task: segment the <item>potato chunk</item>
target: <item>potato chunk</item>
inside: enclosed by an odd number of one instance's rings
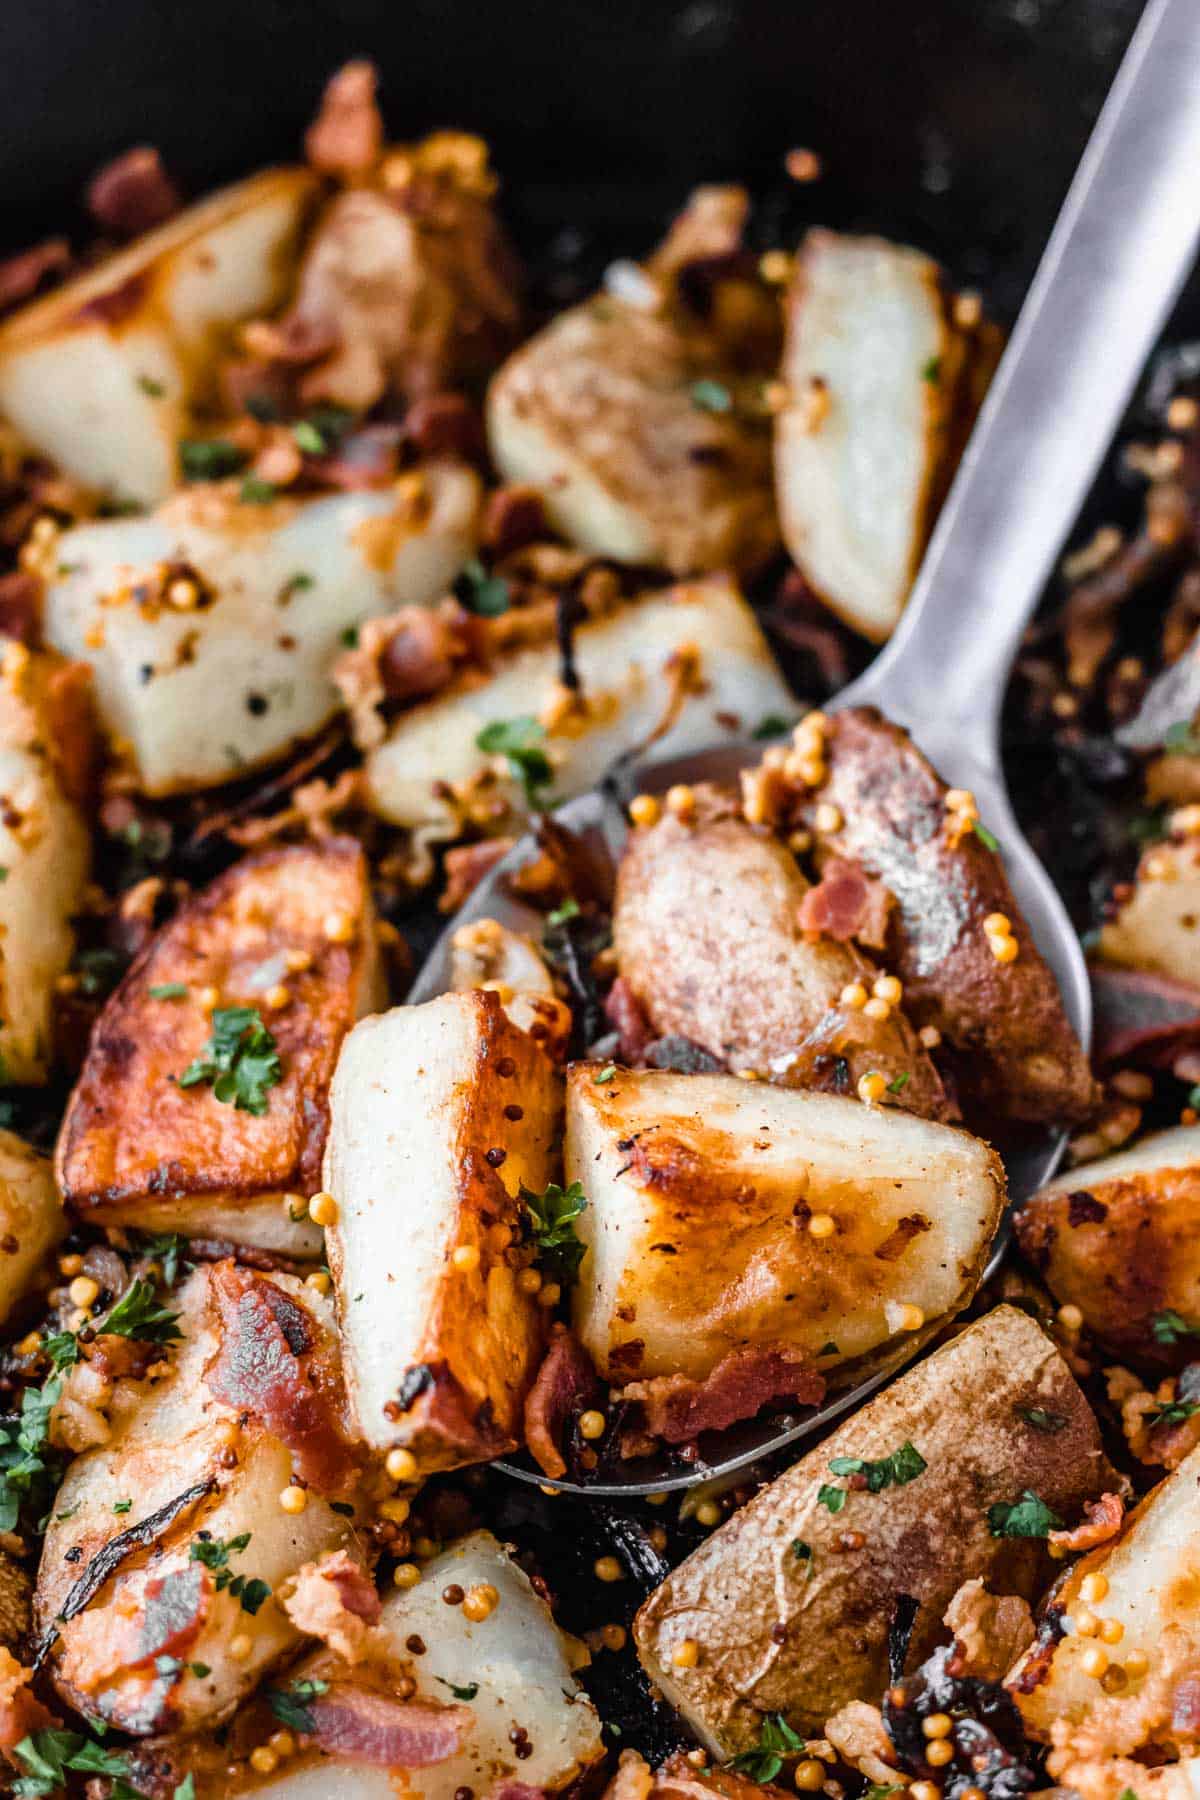
[[[791,399],[776,422],[775,461],[778,506],[786,547],[811,586],[841,618],[875,642],[886,639],[899,617],[996,348],[986,328],[977,339],[954,324],[938,266],[922,253],[875,238],[853,238],[815,229],[803,240],[787,302],[787,329],[782,374]]]
[[[650,595],[579,627],[573,636],[582,689],[582,710],[564,709],[539,742],[554,769],[552,798],[555,805],[591,788],[620,756],[647,743],[666,718],[670,727],[653,740],[655,756],[684,755],[709,746],[726,734],[746,733],[770,713],[788,720],[798,711],[751,610],[729,578],[720,576]],[[489,724],[538,714],[559,696],[561,657],[557,644],[549,641],[498,657],[489,680],[466,682],[398,716],[386,741],[368,755],[364,769],[368,804],[390,822],[411,828],[432,827],[447,836],[458,834],[462,801],[488,781],[519,816],[527,810],[526,797],[502,758],[479,749],[478,735]]]
[[[1187,838],[1153,845],[1142,855],[1133,889],[1116,909],[1114,916],[1102,925],[1097,948],[1099,957],[1106,964],[1148,972],[1194,986],[1200,983],[1200,842]]]
[[[770,440],[764,417],[750,418],[732,397],[739,380],[715,336],[678,312],[651,312],[607,293],[560,315],[505,363],[488,389],[488,435],[493,458],[505,480],[537,487],[554,526],[581,548],[621,562],[662,566],[679,576],[725,567],[749,573],[769,557],[779,542],[770,479]]]
[[[540,1194],[554,1175],[552,1149],[561,1126],[561,1077],[533,1037],[509,1023],[495,992],[462,991],[363,1022],[346,1040],[335,1076],[324,1182],[339,1204],[339,1217],[325,1238],[344,1335],[348,1387],[361,1434],[375,1449],[408,1446],[426,1471],[461,1465],[512,1450],[520,1440],[522,1404],[543,1342],[542,1311],[517,1283],[522,1257],[512,1246],[524,1223],[520,1186]]]
[[[1122,1690],[1123,1710],[1132,1725],[1141,1722],[1142,1732],[1132,1731],[1120,1748],[1126,1755],[1149,1739],[1170,1749],[1195,1742],[1195,1727],[1183,1723],[1187,1712],[1172,1721],[1174,1684],[1179,1685],[1181,1703],[1194,1691],[1196,1661],[1200,1654],[1200,1625],[1194,1599],[1200,1555],[1200,1452],[1197,1448],[1126,1517],[1119,1535],[1074,1563],[1049,1599],[1054,1608],[1071,1615],[1090,1609],[1100,1620],[1116,1619],[1124,1629],[1112,1659],[1121,1664],[1141,1652],[1143,1672],[1130,1676]],[[1037,1645],[1017,1665],[1007,1680],[1031,1737],[1048,1742],[1055,1724],[1077,1726],[1097,1711],[1097,1680],[1080,1666],[1090,1640],[1074,1631],[1059,1641],[1045,1670]],[[1084,1603],[1080,1589],[1091,1576],[1102,1576],[1106,1586],[1102,1598]],[[1137,1707],[1152,1682],[1162,1698],[1162,1710]]]
[[[274,1597],[281,1582],[324,1551],[344,1546],[357,1555],[352,1518],[333,1509],[352,1493],[357,1471],[342,1431],[337,1339],[330,1304],[291,1275],[260,1276],[228,1262],[198,1267],[175,1296],[182,1339],[157,1379],[121,1379],[110,1401],[111,1436],[71,1463],[47,1528],[35,1598],[36,1629],[50,1645],[54,1683],[71,1706],[134,1733],[213,1728],[229,1716],[269,1667],[298,1646],[301,1637]],[[296,1473],[307,1479],[307,1504],[300,1513],[284,1512],[278,1498]],[[75,1378],[97,1370],[93,1361],[70,1372],[65,1407]],[[238,1634],[251,1639],[244,1659],[231,1647]]]
[[[1194,1226],[1200,1209],[1200,1126],[1188,1126],[1149,1135],[1132,1148],[1069,1171],[1028,1200],[1015,1217],[1018,1245],[1060,1302],[1078,1305],[1089,1330],[1119,1353],[1153,1361],[1191,1360],[1196,1344],[1185,1336],[1162,1343],[1154,1334],[1154,1320],[1170,1311],[1200,1330],[1200,1243]]]
[[[668,813],[655,825],[630,832],[618,871],[613,930],[620,971],[656,1032],[689,1038],[732,1066],[786,1083],[852,1093],[864,1073],[884,1073],[898,1106],[933,1117],[946,1117],[949,1102],[931,1062],[899,1008],[880,1021],[841,1002],[844,987],[861,982],[869,992],[877,971],[853,945],[804,931],[798,915],[809,884],[788,848],[747,823],[733,795],[700,786],[694,818],[684,823]]]
[[[51,1162],[11,1131],[0,1129],[0,1322],[6,1321],[29,1295],[30,1282],[51,1249],[66,1234],[63,1210],[54,1181]]]
[[[36,449],[78,481],[122,499],[153,506],[177,483],[177,444],[190,430],[194,406],[208,398],[215,358],[235,323],[280,304],[294,267],[300,233],[319,184],[307,169],[269,170],[205,200],[20,312],[0,330],[0,411]]]
[[[473,549],[480,488],[476,474],[459,464],[430,464],[414,486],[255,504],[241,503],[236,487],[208,484],[184,490],[151,516],[86,523],[62,534],[58,549],[61,577],[48,586],[44,626],[52,645],[91,664],[103,722],[112,735],[128,740],[141,789],[159,796],[230,781],[281,755],[328,723],[340,706],[330,671],[346,633],[370,617],[404,604],[429,605],[444,593]]]
[[[31,655],[21,644],[5,641],[0,662],[0,869],[0,1065],[6,1080],[28,1085],[46,1081],[53,1062],[53,1001],[56,979],[68,969],[74,946],[73,916],[80,910],[91,863],[90,836],[82,808],[89,794],[94,733],[88,670],[48,654]]]
[[[246,857],[182,907],[133,964],[98,1021],[59,1136],[56,1173],[67,1205],[82,1220],[149,1231],[173,1230],[302,1255],[320,1253],[320,1230],[284,1206],[284,1195],[309,1196],[318,1190],[328,1119],[328,1091],[342,1040],[356,1019],[386,1003],[365,859],[353,839],[270,849]],[[275,1040],[279,1079],[262,1087],[262,1113],[218,1099],[214,1080],[183,1086],[178,1079],[205,1051],[225,1009],[252,1008]]]
[[[1004,1174],[995,1153],[963,1131],[837,1097],[747,1084],[732,1076],[620,1071],[599,1085],[593,1067],[582,1064],[567,1075],[566,1178],[582,1182],[589,1202],[577,1230],[588,1249],[574,1293],[574,1330],[607,1380],[682,1374],[701,1382],[724,1356],[743,1346],[801,1349],[825,1372],[874,1351],[897,1334],[903,1303],[915,1303],[931,1320],[961,1309],[973,1293],[1004,1202]],[[831,1214],[837,1231],[821,1240],[806,1230],[812,1214]]]
[[[756,1745],[764,1712],[782,1712],[794,1728],[811,1736],[838,1707],[856,1698],[877,1702],[888,1676],[886,1643],[894,1596],[904,1592],[920,1602],[906,1663],[914,1668],[940,1639],[942,1615],[961,1582],[981,1575],[996,1592],[1031,1597],[1041,1591],[1052,1567],[1043,1540],[992,1536],[988,1506],[1014,1503],[1026,1487],[1071,1522],[1084,1501],[1119,1483],[1104,1457],[1094,1416],[1053,1344],[1026,1314],[1004,1305],[976,1322],[877,1396],[716,1531],[651,1595],[636,1619],[635,1638],[646,1671],[701,1739],[721,1757]],[[829,1468],[834,1458],[853,1457],[877,1465],[910,1444],[923,1461],[919,1472],[910,1457],[897,1485],[847,1492],[835,1513],[820,1496],[847,1484]],[[674,1664],[671,1653],[688,1637],[699,1642],[701,1659],[690,1669]],[[1055,1420],[1054,1430],[1041,1429],[1028,1415],[1045,1413]]]

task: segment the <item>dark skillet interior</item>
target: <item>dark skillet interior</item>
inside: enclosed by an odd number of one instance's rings
[[[939,255],[960,283],[982,286],[997,317],[1013,317],[1113,72],[1142,9],[1142,0],[605,0],[338,0],[42,0],[6,7],[0,42],[0,163],[4,243],[14,248],[72,224],[84,233],[77,197],[89,171],[133,142],[154,143],[191,196],[268,162],[294,157],[325,78],[349,55],[369,55],[380,65],[385,113],[395,138],[456,124],[484,134],[504,179],[504,208],[548,307],[572,298],[612,255],[644,249],[696,180],[744,179],[760,198],[758,241],[789,244],[808,221],[881,229]],[[480,1473],[448,1505],[469,1501],[534,1559],[558,1597],[561,1622],[576,1631],[630,1619],[639,1598],[665,1571],[656,1533],[666,1527],[673,1562],[704,1534],[677,1521],[677,1505],[580,1506]],[[633,1745],[655,1758],[681,1736],[673,1715],[651,1703],[631,1653],[598,1655],[588,1678],[618,1748]],[[793,144],[818,149],[827,178],[813,189],[780,180],[781,156]],[[1040,751],[1027,772],[1014,744],[1019,799],[1032,814],[1046,773]],[[617,1551],[630,1573],[620,1585],[603,1587],[591,1575],[595,1557]],[[1170,335],[1200,325],[1195,281]]]

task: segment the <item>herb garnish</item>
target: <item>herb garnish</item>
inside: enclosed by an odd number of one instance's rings
[[[187,1238],[178,1233],[162,1233],[144,1237],[139,1247],[142,1255],[153,1261],[161,1263],[163,1285],[169,1288],[174,1286],[178,1278],[179,1270],[188,1242]]]
[[[543,1266],[562,1282],[574,1280],[586,1248],[577,1237],[574,1222],[588,1206],[580,1181],[573,1181],[565,1190],[556,1183],[550,1183],[541,1194],[535,1194],[522,1184],[520,1196],[532,1221],[532,1236]]]
[[[571,895],[564,900],[560,906],[551,911],[547,918],[547,925],[551,927],[560,926],[581,913],[580,902]]]
[[[129,1763],[127,1753],[107,1750],[102,1744],[77,1732],[56,1728],[48,1728],[27,1736],[16,1745],[14,1753],[29,1772],[13,1784],[13,1793],[24,1800],[55,1793],[67,1787],[67,1771],[110,1776],[112,1780],[111,1800],[141,1800],[140,1792],[128,1783]]]
[[[901,1447],[883,1459],[869,1460],[858,1457],[835,1457],[828,1465],[831,1473],[842,1476],[860,1475],[865,1477],[867,1491],[877,1493],[889,1487],[906,1485],[922,1474],[929,1466],[910,1441],[906,1441]]]
[[[838,1514],[843,1510],[847,1496],[847,1491],[843,1488],[828,1484],[823,1484],[819,1488],[817,1498],[818,1504],[824,1505],[831,1514]]]
[[[212,1016],[212,1036],[200,1054],[178,1078],[178,1084],[184,1088],[210,1081],[216,1100],[261,1117],[267,1110],[267,1090],[281,1080],[281,1067],[273,1038],[256,1008],[232,1007],[216,1009]]]
[[[694,382],[690,389],[690,398],[693,406],[703,411],[716,414],[723,414],[731,412],[733,408],[733,398],[727,386],[717,380],[705,378]]]
[[[277,485],[253,475],[249,475],[244,478],[239,491],[239,500],[245,504],[268,504],[276,498],[278,491]]]
[[[554,780],[554,772],[548,757],[540,745],[546,734],[542,725],[532,716],[524,715],[508,720],[495,720],[483,727],[476,736],[476,747],[487,754],[503,754],[507,761],[510,775],[521,784],[528,804],[532,809],[541,803],[540,789],[548,788]]]
[[[1048,1434],[1056,1434],[1067,1426],[1069,1421],[1066,1416],[1037,1407],[1027,1407],[1018,1405],[1015,1409],[1018,1415],[1034,1428]]]
[[[456,1699],[463,1702],[469,1702],[477,1696],[479,1689],[478,1683],[473,1683],[463,1686],[459,1686],[438,1676],[437,1680],[442,1685],[448,1687]]]
[[[594,1084],[601,1085],[609,1083],[615,1076],[617,1072],[617,1065],[608,1062],[593,1078]]]
[[[1163,739],[1163,746],[1168,752],[1191,757],[1200,756],[1200,733],[1196,733],[1190,721],[1177,721],[1168,728]]]
[[[151,398],[162,398],[167,390],[160,381],[144,374],[139,374],[137,378],[137,384],[140,390]]]
[[[804,1741],[778,1712],[764,1716],[757,1747],[734,1756],[728,1767],[760,1783],[771,1783],[781,1770],[784,1759],[804,1749]]]
[[[466,563],[459,577],[460,591],[464,603],[470,611],[481,617],[499,617],[509,610],[511,595],[509,584],[504,578],[490,574],[478,558],[472,558]]]
[[[940,381],[942,366],[942,358],[936,355],[929,358],[922,367],[921,378],[924,382],[935,384]]]
[[[228,1591],[231,1597],[238,1599],[243,1609],[253,1615],[257,1612],[271,1592],[269,1585],[259,1578],[248,1578],[243,1574],[234,1575],[228,1566],[230,1555],[243,1551],[249,1544],[252,1534],[247,1531],[227,1541],[214,1538],[202,1531],[190,1545],[190,1560],[200,1562],[215,1575],[215,1587],[217,1591]]]
[[[1152,1429],[1160,1425],[1182,1423],[1200,1410],[1200,1402],[1188,1400],[1177,1400],[1165,1404],[1143,1415],[1146,1426]]]
[[[987,1514],[989,1530],[994,1538],[1046,1538],[1052,1529],[1061,1529],[1064,1523],[1034,1491],[1025,1489],[1018,1501],[1011,1503],[998,1502],[990,1506]]]
[[[789,721],[781,715],[775,714],[767,714],[752,731],[752,737],[756,740],[763,740],[781,735],[789,730]]]
[[[988,850],[994,853],[999,851],[999,842],[995,836],[978,818],[972,821],[975,834],[983,843]]]
[[[912,1075],[907,1071],[902,1071],[888,1083],[886,1091],[891,1094],[900,1094],[909,1083]]]
[[[180,982],[170,982],[151,985],[148,991],[151,998],[158,1000],[172,1000],[186,997],[189,991],[187,984]]]
[[[312,1734],[315,1729],[315,1722],[308,1708],[309,1703],[327,1690],[329,1685],[327,1681],[314,1678],[295,1681],[288,1689],[266,1688],[266,1697],[273,1713],[289,1729],[304,1734]]]
[[[1154,1314],[1151,1323],[1151,1333],[1156,1343],[1166,1346],[1173,1346],[1181,1337],[1200,1336],[1200,1325],[1191,1325],[1176,1312],[1168,1309]]]
[[[104,1319],[96,1328],[99,1333],[109,1333],[149,1342],[167,1344],[182,1337],[177,1325],[179,1314],[158,1304],[155,1287],[152,1283],[135,1278]]]
[[[113,1504],[112,1510],[115,1515],[121,1515],[126,1514],[132,1509],[132,1498],[119,1501]]]
[[[808,1565],[808,1570],[811,1571],[813,1553],[810,1545],[802,1539],[793,1539],[791,1546],[793,1556],[796,1561],[802,1562]]]
[[[186,479],[194,481],[215,481],[239,472],[245,465],[247,459],[244,451],[227,439],[182,439],[179,444],[180,465]]]
[[[55,1375],[40,1389],[26,1388],[22,1395],[20,1415],[0,1427],[0,1532],[16,1529],[23,1505],[27,1505],[40,1516],[49,1504],[60,1473],[54,1452],[48,1449],[49,1417],[62,1392],[62,1381]]]

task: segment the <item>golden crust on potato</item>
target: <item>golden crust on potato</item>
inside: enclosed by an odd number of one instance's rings
[[[791,1084],[853,1093],[861,1075],[875,1070],[897,1083],[896,1104],[927,1116],[944,1118],[951,1112],[938,1076],[902,1012],[894,1010],[881,1022],[838,1004],[843,987],[862,980],[869,990],[877,972],[856,947],[803,931],[797,914],[809,884],[785,845],[746,824],[733,797],[711,787],[697,788],[695,819],[685,824],[669,813],[652,826],[631,831],[619,865],[614,916],[614,939],[620,971],[657,1033],[687,1037],[738,1070],[748,1068]]]
[[[945,804],[947,787],[907,734],[872,708],[854,708],[831,716],[824,739],[828,774],[807,812],[819,839],[819,855],[851,859],[890,890],[895,899],[885,960],[903,982],[903,1005],[917,1027],[933,1026],[960,1057],[954,1071],[967,1118],[987,1127],[1005,1119],[1058,1125],[1085,1119],[1098,1103],[1098,1089],[1065,1013],[1055,981],[1018,911],[1001,858],[972,828],[952,844],[952,816]],[[1014,962],[1000,963],[993,953],[982,923],[991,913],[1005,914],[1020,950]],[[822,830],[817,811],[821,804],[836,806],[843,823],[834,831]]]
[[[520,1187],[540,1194],[556,1174],[553,1152],[561,1125],[561,1076],[533,1035],[512,1025],[494,991],[451,992],[421,1006],[396,1008],[359,1026],[347,1039],[334,1081],[324,1179],[340,1210],[326,1240],[344,1337],[347,1385],[361,1434],[374,1448],[409,1447],[426,1473],[510,1452],[521,1441],[523,1403],[543,1346],[545,1310],[518,1282],[530,1255],[521,1248],[526,1220]]]
[[[341,1043],[357,1017],[383,1001],[366,861],[356,841],[332,838],[319,844],[275,848],[247,856],[182,907],[131,967],[96,1024],[84,1068],[69,1104],[58,1144],[57,1177],[67,1205],[79,1218],[98,1224],[174,1230],[302,1254],[317,1254],[321,1236],[312,1224],[290,1220],[281,1202],[284,1194],[312,1195],[318,1188],[328,1121],[328,1093]],[[261,1116],[217,1100],[210,1084],[182,1087],[177,1079],[202,1052],[212,1033],[212,995],[220,1007],[254,1007],[275,1039],[282,1071]],[[286,1005],[274,1007],[275,989],[287,992]],[[181,985],[186,993],[152,991]]]
[[[1173,1344],[1160,1342],[1153,1333],[1154,1318],[1163,1312],[1174,1312],[1190,1325],[1200,1327],[1200,1175],[1200,1125],[1152,1134],[1131,1149],[1072,1170],[1028,1200],[1014,1218],[1018,1245],[1059,1301],[1079,1306],[1088,1330],[1116,1351],[1143,1360],[1174,1363],[1193,1360],[1196,1341],[1181,1335]]]
[[[799,1732],[817,1733],[833,1711],[853,1699],[877,1699],[888,1679],[887,1638],[895,1595],[904,1592],[921,1602],[906,1661],[914,1668],[942,1636],[942,1615],[961,1582],[980,1575],[995,1592],[1034,1597],[1052,1569],[1043,1540],[992,1536],[988,1506],[1014,1503],[1026,1487],[1071,1522],[1085,1501],[1120,1483],[1106,1461],[1094,1416],[1054,1345],[1025,1314],[1005,1305],[976,1322],[877,1396],[710,1536],[647,1600],[634,1623],[639,1655],[648,1674],[706,1744],[722,1757],[757,1744],[764,1712],[781,1712]],[[822,1488],[846,1484],[829,1469],[834,1457],[884,1460],[911,1443],[926,1465],[916,1477],[876,1492],[850,1490],[836,1514],[819,1499]],[[700,1658],[692,1668],[674,1664],[673,1650],[688,1637],[699,1643]],[[1040,1430],[1028,1412],[1051,1414],[1056,1428]]]

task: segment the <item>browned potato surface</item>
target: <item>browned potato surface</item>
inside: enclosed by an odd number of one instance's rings
[[[947,787],[905,732],[868,707],[833,714],[825,736],[828,774],[810,809],[815,825],[817,803],[836,805],[843,822],[835,832],[819,832],[821,852],[855,861],[895,895],[886,961],[903,982],[903,1008],[918,1027],[933,1026],[959,1055],[953,1067],[967,1117],[986,1128],[1003,1119],[1059,1125],[1084,1119],[1098,1102],[1098,1090],[1062,1006],[1054,977],[1034,944],[1007,881],[1001,856],[971,829],[953,846],[948,831]],[[982,923],[993,912],[1006,915],[1020,950],[1015,961],[1000,963],[993,953]]]
[[[881,1022],[839,1004],[844,986],[862,980],[869,990],[877,972],[855,947],[802,931],[797,912],[809,884],[785,845],[746,824],[735,799],[713,788],[701,788],[695,822],[684,824],[668,813],[654,826],[631,831],[619,868],[614,919],[614,938],[620,970],[657,1033],[686,1036],[729,1064],[790,1084],[853,1094],[862,1074],[879,1070],[896,1088],[895,1104],[927,1116],[944,1119],[952,1112],[938,1076],[902,1012],[895,1010]]]
[[[832,1711],[854,1698],[877,1702],[887,1679],[887,1636],[895,1595],[906,1592],[921,1602],[906,1662],[913,1668],[940,1639],[942,1614],[961,1582],[980,1575],[996,1593],[1040,1594],[1053,1568],[1042,1540],[991,1535],[988,1506],[1015,1503],[1027,1487],[1071,1524],[1085,1501],[1118,1484],[1101,1447],[1095,1419],[1055,1346],[1025,1314],[1005,1305],[980,1319],[873,1399],[714,1533],[653,1593],[638,1615],[634,1634],[645,1670],[703,1741],[722,1757],[756,1745],[765,1712],[781,1712],[800,1733],[817,1734]],[[838,1512],[828,1510],[821,1492],[847,1485],[829,1466],[836,1457],[884,1460],[911,1444],[926,1466],[905,1484],[846,1493]],[[679,1667],[672,1654],[688,1638],[700,1647],[694,1667]],[[1030,1421],[1029,1412],[1051,1415],[1051,1430]]]
[[[153,1231],[170,1229],[304,1255],[320,1252],[320,1231],[283,1206],[285,1193],[308,1197],[318,1190],[328,1119],[328,1092],[341,1042],[357,1017],[384,1003],[365,857],[355,840],[333,839],[316,844],[269,849],[246,857],[182,907],[131,967],[96,1024],[86,1062],[69,1105],[58,1144],[57,1177],[69,1209],[88,1222]],[[177,1080],[211,1039],[213,994],[219,1007],[256,1008],[275,1041],[281,1070],[261,1116],[217,1099],[211,1082],[182,1088]]]
[[[1015,1217],[1018,1244],[1060,1302],[1078,1305],[1088,1329],[1118,1353],[1156,1362],[1191,1361],[1196,1341],[1182,1333],[1164,1343],[1153,1333],[1156,1316],[1172,1311],[1200,1331],[1200,1126],[1187,1126],[1155,1134],[1119,1154],[1070,1170],[1030,1199]]]

